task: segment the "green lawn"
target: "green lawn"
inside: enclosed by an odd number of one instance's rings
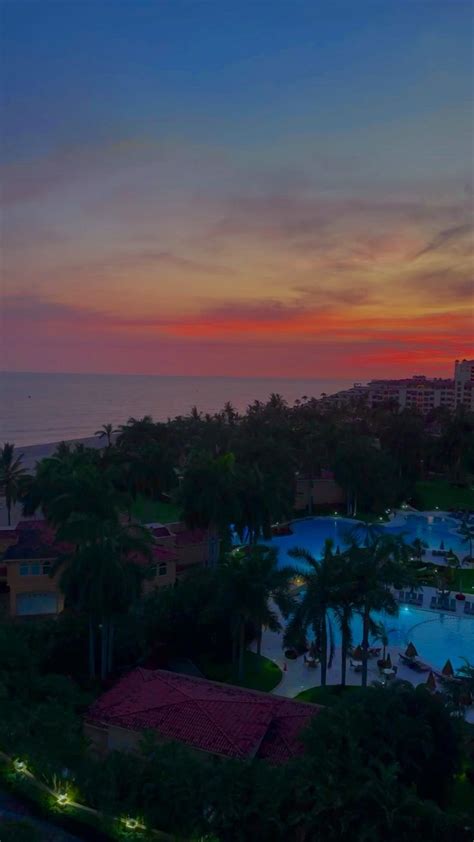
[[[468,569],[456,571],[454,587],[459,591],[474,594],[474,569]]]
[[[179,507],[172,503],[158,501],[143,497],[138,497],[134,503],[132,509],[132,515],[142,523],[169,523],[181,520],[181,512]]]
[[[453,578],[449,586],[452,591],[460,591],[469,594],[474,594],[474,569],[460,569],[458,570],[452,569]],[[436,563],[430,563],[425,565],[425,574],[422,583],[432,587],[437,585],[439,577],[443,570],[448,570],[443,566],[437,566]],[[438,571],[436,574],[435,569]]]
[[[343,694],[351,693],[355,691],[360,691],[360,687],[352,686],[332,685],[328,685],[324,687],[313,687],[299,693],[295,698],[300,701],[308,702],[328,706],[333,706]]]
[[[448,812],[467,815],[471,821],[474,821],[474,786],[469,780],[464,772],[456,777],[451,788],[448,808]]]
[[[235,684],[247,688],[269,692],[278,685],[282,677],[282,670],[272,661],[255,653],[247,651],[244,658],[244,679],[240,682],[236,680],[230,662],[216,662],[206,656],[201,656],[197,661],[197,665],[206,678],[221,682]]]
[[[433,510],[437,507],[441,510],[449,510],[450,508],[469,509],[474,509],[474,490],[470,488],[458,487],[453,485],[446,480],[421,481],[416,484],[416,498],[418,506],[421,510]]]

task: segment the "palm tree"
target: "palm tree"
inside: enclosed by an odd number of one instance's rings
[[[107,423],[102,425],[100,429],[96,431],[94,435],[98,436],[101,439],[105,437],[107,440],[107,446],[111,448],[112,441],[112,437],[114,434],[119,432],[119,430],[114,428],[113,424]]]
[[[321,685],[325,687],[328,667],[331,665],[334,654],[334,636],[330,613],[330,609],[335,608],[338,604],[338,597],[339,585],[337,574],[338,567],[333,552],[333,542],[328,539],[325,544],[322,560],[315,559],[309,551],[303,548],[294,548],[288,552],[291,557],[305,563],[306,569],[299,571],[299,575],[304,581],[304,589],[303,594],[288,625],[286,634],[290,637],[297,631],[304,632],[311,627],[314,633],[316,645],[320,652],[321,664]]]
[[[217,532],[223,541],[230,543],[230,527],[238,518],[238,501],[235,477],[235,460],[233,454],[229,453],[214,457],[203,451],[194,455],[186,469],[177,494],[177,501],[181,506],[186,524],[191,528],[202,528],[209,529],[210,533]]]
[[[459,533],[462,537],[462,543],[467,543],[469,546],[469,556],[472,561],[473,555],[474,527],[474,523],[470,519],[466,517],[459,528]]]
[[[249,593],[254,612],[251,619],[257,625],[257,654],[261,654],[262,631],[265,626],[273,631],[278,631],[282,628],[277,614],[269,602],[272,601],[286,619],[294,606],[294,600],[290,592],[291,582],[297,571],[291,566],[278,566],[278,552],[276,548],[263,545],[251,545],[237,550],[232,553],[233,558],[238,560],[247,571],[250,580]]]
[[[71,519],[58,529],[57,538],[71,547],[70,551],[62,554],[56,561],[51,570],[52,577],[61,570],[60,586],[69,602],[79,611],[87,616],[89,621],[89,676],[94,679],[96,672],[96,637],[98,628],[101,634],[100,676],[103,681],[113,668],[113,647],[114,621],[117,616],[126,613],[140,595],[142,581],[151,571],[151,566],[141,563],[151,559],[151,534],[141,526],[123,526],[113,516],[107,521],[87,517]]]
[[[246,562],[245,555],[230,553],[223,561],[221,571],[222,575],[221,584],[221,602],[225,606],[229,617],[232,640],[232,662],[238,681],[242,681],[244,673],[244,662],[246,627],[248,623],[254,620],[257,612],[262,606],[257,604],[252,588],[252,576],[249,566]],[[272,619],[267,613],[265,620],[272,626]]]
[[[385,663],[386,657],[386,650],[389,644],[390,639],[390,635],[395,632],[395,628],[388,628],[386,624],[382,622],[376,624],[374,631],[373,636],[374,641],[378,641],[382,644],[383,648],[383,654],[382,658]]]
[[[350,557],[345,554],[336,553],[334,559],[335,569],[338,585],[336,596],[336,604],[334,608],[334,614],[341,633],[341,685],[345,687],[346,681],[347,656],[353,641],[351,624],[356,610],[360,607],[361,599],[353,572]]]
[[[428,548],[428,544],[421,539],[416,538],[412,541],[411,548],[416,559],[421,562],[423,557],[424,550]]]
[[[373,611],[383,611],[392,616],[398,615],[398,603],[390,589],[392,586],[401,587],[416,581],[416,574],[410,567],[408,561],[409,549],[400,537],[383,535],[374,530],[369,532],[365,544],[361,547],[354,538],[347,552],[351,561],[358,586],[362,604],[360,611],[363,625],[362,650],[363,654],[362,677],[362,686],[367,686],[369,637],[374,627],[371,615]]]
[[[21,454],[15,458],[14,453],[15,447],[13,443],[6,442],[0,450],[0,491],[5,495],[8,518],[8,525],[11,526],[11,512],[12,504],[16,503],[20,495],[22,488],[22,482],[27,474],[21,464],[22,458]]]

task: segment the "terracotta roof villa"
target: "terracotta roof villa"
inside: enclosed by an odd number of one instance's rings
[[[138,751],[142,732],[152,729],[160,739],[182,742],[191,748],[226,757],[248,759],[256,757],[268,759],[272,762],[284,762],[301,753],[304,748],[299,738],[302,730],[319,711],[320,707],[272,695],[162,670],[149,670],[138,668],[124,677],[92,705],[86,716],[85,731],[97,750],[104,752],[115,749]]]

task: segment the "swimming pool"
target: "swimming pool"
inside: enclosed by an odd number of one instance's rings
[[[441,669],[449,657],[455,668],[462,665],[462,658],[474,661],[474,619],[452,616],[445,614],[437,614],[408,606],[400,606],[399,617],[392,617],[382,614],[373,614],[374,619],[385,624],[390,631],[388,652],[391,645],[404,649],[410,640],[414,643],[421,660]],[[362,637],[362,622],[360,617],[355,617],[352,623],[354,645],[360,644]],[[340,635],[335,623],[334,626],[336,646],[340,645]]]
[[[276,537],[266,543],[278,547],[280,563],[304,566],[302,562],[296,562],[288,557],[288,551],[295,547],[302,547],[310,551],[315,558],[321,557],[326,538],[331,538],[334,542],[335,547],[342,549],[348,545],[348,533],[360,522],[341,517],[317,517],[294,521],[290,524],[294,534]],[[440,515],[410,514],[398,517],[394,523],[380,524],[380,530],[389,534],[403,534],[408,544],[418,538],[425,542],[430,549],[438,549],[443,545],[446,550],[451,549],[460,556],[466,555],[468,550],[457,530],[459,524],[455,519]]]
[[[390,630],[390,645],[405,648],[410,640],[415,644],[421,659],[441,669],[449,657],[455,667],[461,666],[463,657],[474,662],[474,619],[430,612],[402,604],[398,617],[374,614],[374,619],[383,622]],[[348,543],[348,533],[359,522],[341,517],[316,517],[291,522],[293,534],[276,537],[265,543],[279,548],[279,565],[290,564],[304,570],[305,564],[288,556],[288,551],[295,547],[302,547],[310,551],[315,558],[321,557],[325,540],[332,537],[335,547],[345,548]],[[455,519],[441,515],[410,514],[397,517],[395,524],[380,524],[380,530],[392,534],[403,534],[408,544],[416,538],[425,541],[431,549],[439,549],[442,542],[447,550],[451,548],[462,557],[468,550],[457,533],[458,523]],[[362,623],[360,617],[355,617],[352,624],[354,644],[358,644],[362,637]],[[336,624],[334,624],[336,646],[340,644],[340,637]]]

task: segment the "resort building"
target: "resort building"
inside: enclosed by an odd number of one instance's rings
[[[369,383],[367,395],[369,407],[375,407],[382,404],[391,403],[397,404],[400,409],[415,409],[423,415],[438,407],[445,406],[452,410],[455,406],[454,385],[452,380],[439,378],[431,379],[418,375],[406,380],[374,380]]]
[[[16,543],[10,545],[4,554],[4,563],[6,570],[6,589],[9,596],[8,612],[11,617],[48,616],[60,614],[64,607],[64,598],[59,586],[59,574],[51,577],[52,566],[62,548],[55,541],[54,533],[47,525],[45,521],[25,521],[19,523],[15,531],[17,535]]]
[[[152,731],[160,742],[178,741],[193,749],[222,757],[243,759],[260,758],[276,763],[285,762],[302,752],[301,732],[319,711],[320,707],[261,692],[223,684],[192,676],[160,670],[149,670],[138,668],[125,676],[110,690],[93,703],[85,718],[84,733],[99,756],[116,749],[140,754],[140,742],[145,731]]]
[[[352,389],[346,390],[327,397],[324,401],[341,404],[363,400],[372,408],[386,404],[395,404],[401,409],[413,409],[424,415],[439,407],[445,407],[452,411],[461,405],[474,412],[474,360],[455,361],[454,379],[430,378],[420,375],[404,379],[379,379],[370,381],[366,386],[356,383]]]
[[[345,502],[345,493],[335,480],[332,472],[328,470],[322,470],[319,476],[314,477],[307,475],[298,474],[296,478],[296,487],[294,507],[296,511],[306,511],[310,512],[319,507],[339,506]]]
[[[44,520],[26,520],[21,522],[3,538],[3,562],[0,566],[0,604],[9,616],[17,618],[24,617],[55,616],[64,609],[64,598],[59,585],[60,574],[51,577],[52,567],[59,554],[68,549],[65,545],[59,545],[56,541],[54,532]],[[188,530],[182,522],[168,525],[154,524],[150,525],[154,538],[152,553],[152,576],[143,581],[143,593],[146,594],[157,588],[175,584],[177,579],[195,566],[215,563],[212,554],[219,551],[219,543],[216,536],[208,530]],[[132,559],[137,564],[150,565],[149,559],[137,556]]]
[[[461,361],[456,360],[455,365],[455,406],[462,405],[474,412],[474,360],[467,360],[465,359]]]

